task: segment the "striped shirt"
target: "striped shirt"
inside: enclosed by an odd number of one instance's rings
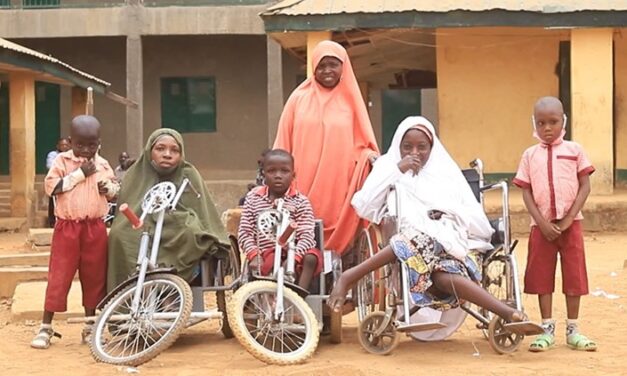
[[[274,250],[275,242],[267,239],[259,234],[257,226],[257,219],[260,213],[266,210],[275,208],[268,195],[268,187],[264,185],[253,189],[247,194],[243,210],[241,216],[238,234],[238,241],[240,249],[245,253],[249,259],[261,251]],[[295,242],[296,246],[295,253],[298,257],[304,256],[307,251],[316,247],[314,232],[315,221],[312,208],[308,198],[300,193],[295,188],[290,188],[283,197],[284,202],[284,206],[290,213],[290,219],[297,224],[295,236]]]

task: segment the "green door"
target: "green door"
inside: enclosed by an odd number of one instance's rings
[[[9,166],[10,162],[9,157],[9,99],[8,82],[0,82],[0,175],[9,175]]]
[[[35,88],[36,106],[36,112],[35,116],[36,126],[36,142],[35,146],[36,168],[36,174],[43,174],[47,173],[46,162],[47,155],[50,151],[55,150],[57,142],[60,137],[60,85],[42,82],[36,82]]]
[[[382,152],[386,152],[390,144],[397,127],[400,122],[408,116],[412,115],[416,116],[421,114],[421,93],[420,89],[388,89],[382,91],[382,141],[383,145]]]

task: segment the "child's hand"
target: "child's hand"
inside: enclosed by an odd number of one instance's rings
[[[80,168],[85,176],[86,177],[93,175],[96,171],[96,166],[93,160],[84,161]]]
[[[574,220],[567,216],[557,222],[556,224],[561,231],[565,231],[566,230],[572,225],[573,221]]]
[[[561,235],[561,231],[560,227],[556,224],[551,222],[546,221],[542,221],[544,222],[538,225],[542,233],[547,240],[552,241],[556,239]]]
[[[101,194],[107,194],[109,191],[108,187],[105,181],[98,181],[98,192]]]
[[[408,171],[408,170],[412,170],[415,174],[417,174],[422,165],[419,157],[414,155],[407,155],[398,163],[398,167],[401,172],[404,173]]]
[[[260,257],[256,256],[255,256],[249,261],[248,265],[249,271],[255,274],[259,271],[259,261]]]

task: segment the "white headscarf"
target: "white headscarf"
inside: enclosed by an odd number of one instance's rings
[[[447,152],[437,137],[433,126],[426,118],[419,116],[408,117],[399,124],[387,153],[377,160],[361,191],[357,193],[353,199],[353,205],[358,213],[375,222],[379,222],[380,218],[368,213],[374,213],[373,208],[367,201],[380,201],[381,191],[384,185],[394,184],[400,197],[401,207],[399,213],[395,209],[394,200],[387,200],[387,211],[399,215],[402,230],[408,231],[417,230],[434,237],[448,253],[463,261],[469,249],[487,250],[492,248],[489,242],[493,231],[485,214],[458,166]],[[433,142],[429,159],[415,176],[412,170],[402,174],[398,168],[398,164],[401,160],[400,146],[405,133],[413,128],[429,132]],[[429,210],[439,210],[446,214],[439,220],[431,220],[428,215]]]

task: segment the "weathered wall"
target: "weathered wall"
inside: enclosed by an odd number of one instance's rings
[[[615,138],[614,142],[616,149],[615,154],[616,158],[615,160],[617,172],[617,179],[616,183],[620,185],[627,185],[627,27],[619,30],[614,35],[614,71],[615,89],[614,110]]]
[[[532,129],[530,120],[533,105],[537,98],[546,95],[558,96],[558,78],[555,72],[558,56],[560,38],[568,38],[564,31],[550,31],[538,29],[478,28],[466,29],[437,29],[437,64],[439,129],[441,140],[460,166],[477,157],[483,158],[488,173],[512,173],[516,171],[522,152],[536,141],[531,137]]]

